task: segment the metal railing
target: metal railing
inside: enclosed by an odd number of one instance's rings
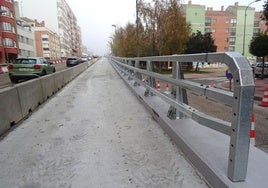
[[[240,54],[235,52],[229,52],[225,53],[211,53],[195,54],[181,55],[163,56],[147,57],[125,58],[113,57],[111,58],[114,66],[132,79],[135,79],[135,84],[143,84],[146,88],[144,95],[147,96],[157,95],[171,105],[167,113],[170,119],[182,118],[184,116],[189,117],[200,124],[220,132],[230,137],[229,151],[228,170],[227,175],[231,181],[244,181],[246,178],[248,161],[250,137],[251,119],[251,115],[253,111],[254,93],[254,82],[252,70],[246,58]],[[219,62],[227,65],[233,77],[234,91],[232,92],[200,84],[184,79],[181,67],[181,62]],[[188,105],[186,91],[188,90],[192,92],[231,106],[232,110],[232,119],[230,122],[219,119],[208,115],[195,109]],[[153,72],[153,64],[156,62],[172,62],[172,77],[167,76]],[[173,85],[175,88],[172,95],[166,95],[165,93],[159,92],[156,88],[156,79],[162,80]],[[146,63],[146,70],[140,68],[141,63]],[[142,75],[147,75],[147,82],[143,82]]]

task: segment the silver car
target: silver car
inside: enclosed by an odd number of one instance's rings
[[[263,63],[258,63],[254,69],[255,78],[256,77],[260,77],[262,73],[262,67]],[[267,77],[268,75],[268,62],[265,62],[264,67],[264,77]]]

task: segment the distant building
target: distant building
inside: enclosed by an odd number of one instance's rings
[[[38,8],[38,14],[36,17],[40,15],[46,18],[46,27],[47,31],[46,32],[50,31],[48,36],[52,36],[52,33],[59,36],[60,42],[60,54],[61,58],[66,58],[70,56],[81,56],[82,52],[81,35],[81,31],[78,25],[77,26],[77,21],[76,17],[71,9],[65,0],[47,0],[45,1],[38,1],[38,3],[34,5],[37,10]],[[25,8],[25,4],[21,4]],[[27,11],[23,13],[27,15]],[[48,52],[44,52],[44,54],[48,54]],[[40,26],[35,25],[39,28]],[[35,17],[32,21],[34,21]],[[57,54],[57,52],[54,53]]]
[[[184,14],[186,21],[186,22],[191,24],[192,32],[193,33],[197,33],[195,32],[199,31],[203,33],[205,30],[205,15],[206,11],[205,10],[206,7],[204,5],[192,4],[192,1],[189,1],[188,4],[183,4],[182,7],[182,11]]]
[[[16,59],[19,52],[18,47],[17,30],[16,23],[16,19],[14,5],[14,1],[12,0],[1,0],[0,3],[0,26],[1,24],[0,31],[0,63],[5,63],[12,62]]]
[[[34,33],[31,26],[26,22],[23,20],[19,18],[17,18],[17,28],[19,47],[19,52],[18,57],[32,57],[36,56],[35,39]]]
[[[36,50],[37,56],[45,57],[45,58],[53,60],[61,59],[60,42],[59,36],[54,32],[45,27],[34,27],[35,36],[35,40]]]
[[[252,38],[254,36],[258,33],[267,29],[264,22],[260,18],[261,13],[255,12],[255,8],[244,6],[239,6],[237,2],[233,5],[228,6],[225,11],[223,5],[219,11],[212,10],[214,9],[210,7],[206,9],[204,5],[193,4],[190,0],[187,4],[182,4],[182,10],[185,16],[187,22],[191,24],[192,28],[192,32],[196,32],[198,30],[204,33],[210,32],[215,40],[215,45],[217,45],[217,52],[221,52],[234,51],[239,52],[243,55],[243,46],[244,48],[244,55],[249,58],[253,56],[249,52],[249,45]],[[244,24],[245,20],[245,11],[247,7],[246,18],[246,23]],[[244,26],[246,29],[244,34]]]
[[[34,44],[36,51],[36,56],[40,57],[44,57],[52,60],[61,59],[60,46],[60,40],[58,35],[54,32],[47,28],[44,21],[40,22],[39,22],[36,20],[32,20],[28,18],[24,17],[20,18],[20,19],[27,23],[31,28],[31,29],[34,33]]]

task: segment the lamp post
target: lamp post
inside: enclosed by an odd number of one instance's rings
[[[139,25],[138,21],[139,23],[138,12],[138,0],[136,0],[136,42],[137,40],[136,45],[136,49],[137,57],[139,57],[139,33],[138,35],[139,30],[138,23]]]
[[[115,28],[115,33],[116,31],[116,25],[114,24],[110,25]]]
[[[259,0],[254,0],[253,2],[249,3],[245,10],[244,17],[244,25],[243,40],[243,48],[242,53],[243,57],[245,53],[245,39],[246,25],[247,11],[247,10],[251,4],[255,3],[256,2],[261,1]]]

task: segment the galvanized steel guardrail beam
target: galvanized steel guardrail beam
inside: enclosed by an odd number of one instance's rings
[[[249,150],[251,120],[250,118],[253,111],[254,93],[254,88],[255,88],[252,70],[246,58],[240,54],[235,52],[227,52],[225,53],[207,53],[197,54],[177,55],[165,56],[143,57],[130,58],[114,57],[112,59],[116,67],[140,84],[143,84],[151,92],[157,95],[176,109],[194,120],[200,124],[206,126],[229,136],[230,136],[229,153],[228,170],[227,175],[233,182],[242,181],[246,179]],[[218,62],[226,64],[233,76],[234,87],[234,91],[232,92],[210,87],[192,82],[188,80],[180,79],[173,75],[173,78],[153,72],[151,67],[154,62]],[[216,118],[212,117],[197,110],[186,104],[181,99],[180,101],[173,98],[156,90],[154,85],[143,83],[141,79],[141,74],[146,75],[150,78],[154,79],[156,78],[167,82],[179,88],[185,89],[195,93],[228,105],[232,107],[232,120],[229,122]],[[141,69],[139,68],[140,62],[146,62],[147,66],[147,70]],[[180,71],[176,63],[173,63],[173,68],[176,74]]]

